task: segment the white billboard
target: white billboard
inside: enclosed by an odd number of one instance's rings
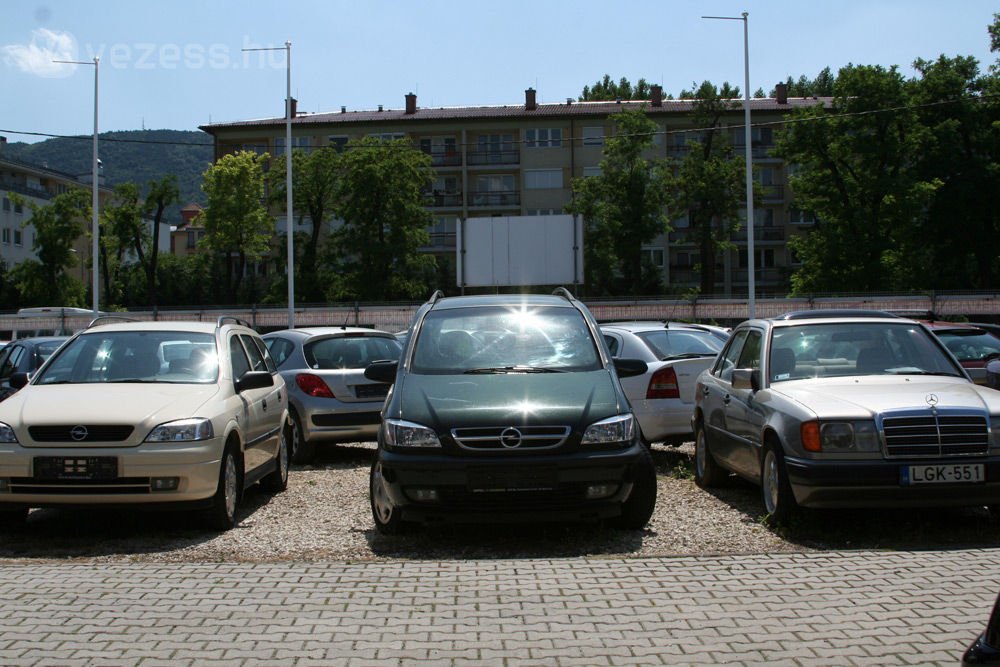
[[[459,222],[457,230],[457,286],[462,287],[554,285],[583,284],[583,238],[581,217],[561,215],[468,218]]]

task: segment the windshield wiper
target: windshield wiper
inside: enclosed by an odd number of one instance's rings
[[[471,369],[464,371],[465,374],[496,374],[519,373],[561,373],[566,371],[558,369],[545,367],[523,366],[507,366],[503,367],[491,367]]]
[[[699,358],[714,357],[718,355],[715,353],[695,353],[687,353],[676,355],[665,356],[660,359],[662,361],[667,361],[684,359]]]

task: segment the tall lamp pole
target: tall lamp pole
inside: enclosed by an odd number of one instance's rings
[[[99,314],[99,193],[98,124],[99,112],[98,97],[99,67],[99,57],[95,56],[92,61],[74,61],[56,60],[52,62],[68,64],[89,65],[94,65],[94,116],[92,158],[92,303],[93,314],[96,319]]]
[[[286,166],[286,215],[287,257],[288,310],[288,328],[292,329],[295,325],[294,302],[294,264],[293,219],[292,150],[292,132],[291,127],[292,119],[291,74],[291,41],[286,41],[284,47],[249,48],[241,49],[245,51],[275,51],[282,50],[286,51],[286,107],[285,111],[286,129],[285,144]]]
[[[753,184],[751,139],[750,83],[749,68],[748,25],[748,12],[743,11],[741,17],[703,16],[704,19],[730,20],[743,20],[744,36],[744,59],[745,69],[744,102],[745,146],[746,196],[746,223],[748,242],[748,317],[752,319],[756,316],[755,299],[755,264],[754,229]]]

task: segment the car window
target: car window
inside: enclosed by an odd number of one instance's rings
[[[607,345],[609,352],[612,357],[617,357],[619,352],[619,342],[617,338],[608,334],[604,334],[603,337]]]
[[[0,368],[0,377],[6,378],[16,372],[21,358],[24,353],[24,348],[19,345],[14,345],[9,350],[5,350],[6,354],[6,358],[4,359]]]
[[[307,364],[313,369],[363,369],[373,362],[379,360],[398,359],[401,353],[401,346],[395,338],[364,335],[366,336],[342,336],[321,338],[307,343],[302,350]]]
[[[741,352],[748,333],[746,330],[738,332],[732,336],[727,346],[717,360],[715,366],[712,371],[714,375],[727,382],[731,382],[732,372],[736,367],[737,361]]]
[[[245,334],[241,334],[240,338],[247,353],[250,364],[251,371],[268,371],[262,351],[256,344],[253,337]]]
[[[38,366],[45,362],[58,348],[63,343],[62,339],[57,341],[48,341],[39,343],[35,348],[36,358]]]
[[[762,337],[759,331],[751,331],[748,335],[745,343],[739,357],[737,367],[743,369],[759,369],[761,364],[761,343]]]
[[[661,329],[654,331],[641,332],[636,334],[659,359],[665,359],[685,355],[696,355],[715,356],[722,349],[722,345],[717,338],[707,331],[676,329]]]
[[[278,367],[281,367],[290,357],[295,347],[293,343],[287,339],[279,337],[271,337],[264,341],[270,353],[270,355]]]
[[[250,371],[251,366],[243,347],[237,335],[230,336],[229,344],[233,375],[234,380],[238,380],[246,373]]]
[[[1000,339],[988,333],[974,330],[964,331],[955,330],[935,332],[959,361],[982,361],[1000,356]]]
[[[520,367],[564,371],[592,371],[602,367],[596,340],[592,336],[584,315],[574,308],[547,306],[525,309],[520,306],[491,306],[487,307],[452,308],[429,312],[423,321],[415,342],[413,371],[417,373],[446,374],[453,373],[502,371],[509,368]]]
[[[269,352],[268,348],[261,338],[254,336],[250,336],[251,339],[263,357],[265,365],[265,369],[272,374],[277,372],[277,368],[275,363]]]

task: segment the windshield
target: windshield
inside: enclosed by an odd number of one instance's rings
[[[425,318],[415,341],[413,369],[416,373],[529,372],[591,371],[602,368],[596,345],[583,315],[572,307],[541,307],[499,306],[495,307],[474,307],[431,311]]]
[[[937,375],[962,376],[930,334],[918,324],[906,321],[898,323],[876,322],[855,322],[811,324],[775,328],[772,337],[769,376],[772,383],[811,377],[828,377],[870,375]]]
[[[213,334],[172,331],[134,331],[96,332],[79,335],[60,350],[42,374],[36,380],[35,384],[93,383],[212,383],[216,381],[218,370],[218,356]]]

